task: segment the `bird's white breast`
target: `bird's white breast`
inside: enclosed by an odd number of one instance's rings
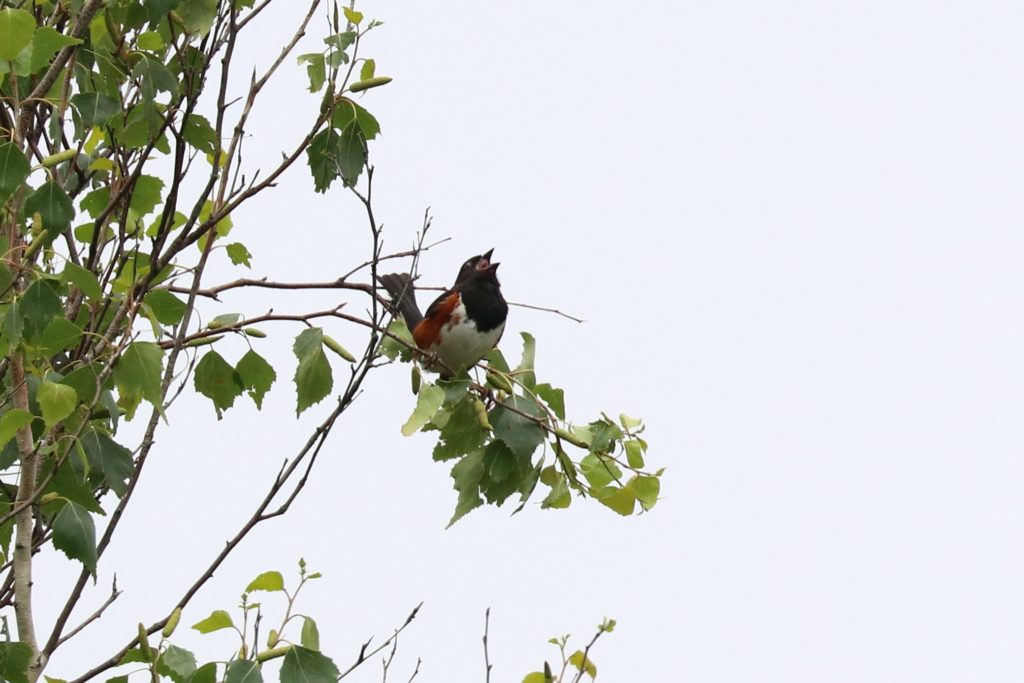
[[[454,370],[466,368],[474,364],[485,356],[498,342],[503,332],[504,323],[495,328],[482,333],[478,331],[475,322],[467,318],[465,306],[460,302],[451,314],[451,321],[442,328],[439,342],[431,346],[428,350],[436,355],[445,365]]]

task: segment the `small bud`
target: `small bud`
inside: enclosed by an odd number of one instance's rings
[[[508,378],[489,369],[486,374],[486,381],[490,386],[510,394],[513,393],[513,388],[511,383]]]
[[[182,612],[182,608],[177,607],[170,616],[161,633],[164,638],[169,638],[174,632],[180,620]]]
[[[420,370],[417,366],[413,365],[411,375],[411,381],[412,393],[416,396],[419,392],[420,388],[422,379]]]
[[[492,427],[489,421],[486,407],[482,401],[478,398],[474,398],[474,408],[476,412],[476,417],[478,422],[482,428],[488,431],[492,431]]]
[[[212,336],[196,339],[189,341],[185,346],[193,348],[209,345],[214,343],[223,337],[223,335],[214,335]]]
[[[256,338],[266,338],[267,334],[261,330],[254,328],[246,328],[242,331],[248,336]]]
[[[330,336],[324,335],[323,340],[324,345],[345,360],[351,363],[356,363],[358,359],[340,344]]]
[[[139,648],[147,662],[154,662],[154,654],[148,640],[148,635],[145,627],[142,623],[138,623],[138,632]]]
[[[357,82],[348,87],[351,92],[360,92],[369,89],[385,85],[389,83],[393,80],[391,77],[384,76],[380,76]]]

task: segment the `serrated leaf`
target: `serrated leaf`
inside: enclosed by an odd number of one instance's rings
[[[536,384],[535,366],[536,344],[534,337],[530,334],[526,332],[521,332],[521,336],[523,340],[523,351],[521,360],[515,371],[515,375],[520,382],[532,391]]]
[[[458,499],[455,511],[446,528],[451,526],[462,517],[473,509],[483,504],[479,492],[480,482],[484,474],[484,450],[480,449],[462,458],[453,468],[451,474],[454,481],[454,487],[458,492]]]
[[[54,547],[63,552],[70,559],[80,561],[90,572],[94,572],[97,559],[94,522],[88,511],[79,504],[72,502],[67,502],[57,514],[52,525]]]
[[[531,400],[518,396],[511,396],[501,404],[496,405],[488,415],[495,437],[501,440],[519,457],[529,457],[544,440],[544,430],[533,420],[519,413],[540,417],[544,414]]]
[[[36,393],[36,399],[39,404],[46,427],[50,428],[71,414],[75,409],[78,403],[78,395],[72,387],[57,384],[45,379],[39,386]]]
[[[102,292],[96,275],[87,269],[67,261],[60,277],[61,282],[72,284],[77,287],[88,297],[95,300],[102,298]]]
[[[120,498],[127,492],[127,482],[133,472],[134,464],[131,453],[128,449],[114,441],[108,434],[97,429],[89,429],[79,438],[88,462],[90,482],[95,486],[106,486]]]
[[[69,348],[80,339],[82,332],[80,328],[61,316],[53,319],[47,326],[38,340],[38,344],[47,356],[51,356],[64,349]]]
[[[11,62],[15,60],[20,52],[31,43],[34,34],[36,30],[36,20],[29,12],[19,9],[2,9],[0,13],[0,61]]]
[[[236,242],[226,245],[226,250],[231,262],[235,265],[244,265],[251,268],[251,260],[252,256],[244,244]]]
[[[400,430],[404,436],[409,436],[417,432],[431,420],[444,403],[445,394],[444,390],[434,384],[424,384],[420,389],[417,399],[417,404],[412,414]]]
[[[303,623],[301,631],[301,645],[306,648],[316,651],[320,651],[319,636],[318,628],[315,621],[311,617],[305,616],[303,619]]]
[[[178,80],[170,70],[159,60],[149,55],[143,54],[141,59],[136,63],[132,71],[133,78],[140,81],[140,89],[147,101],[152,101],[157,92],[167,92],[172,98],[178,95]],[[209,0],[215,3],[217,0]]]
[[[220,146],[216,131],[210,123],[204,116],[192,113],[185,120],[182,130],[182,135],[186,142],[193,147],[208,154],[214,154]]]
[[[361,128],[356,121],[347,126],[341,131],[338,146],[337,166],[341,176],[347,185],[354,185],[366,164],[367,156],[366,141]]]
[[[533,389],[536,394],[547,404],[559,419],[565,420],[565,414],[564,393],[563,389],[553,387],[547,382],[542,384],[537,384]]]
[[[29,71],[33,74],[37,73],[48,67],[52,59],[58,51],[67,46],[81,44],[83,40],[69,37],[49,26],[43,26],[38,28],[33,36],[31,44],[32,48],[29,63]]]
[[[233,627],[233,622],[228,612],[223,610],[215,610],[207,617],[192,625],[191,628],[203,634],[210,633],[219,630]]]
[[[258,409],[262,408],[262,399],[276,380],[276,373],[272,366],[261,356],[250,349],[241,359],[237,365],[236,370],[244,387],[256,405]]]
[[[34,418],[30,412],[19,409],[12,409],[4,413],[0,420],[0,449],[4,446],[14,437],[18,430],[32,422]]]
[[[297,60],[299,64],[306,64],[307,75],[309,79],[309,92],[318,92],[323,86],[326,80],[326,61],[323,53],[308,53],[297,56]]]
[[[159,672],[169,676],[176,683],[183,683],[196,672],[197,664],[194,653],[174,645],[169,645],[160,656],[157,667]]]
[[[45,183],[31,194],[25,201],[25,213],[29,216],[39,213],[43,226],[52,234],[56,234],[70,227],[75,211],[71,199],[59,184],[51,180]]]
[[[144,216],[154,211],[161,202],[161,191],[164,185],[164,181],[154,176],[140,175],[137,179],[131,192],[130,207],[139,217]]]
[[[323,337],[321,328],[310,328],[300,333],[296,339],[293,350],[299,361],[294,380],[297,391],[297,415],[312,405],[316,404],[328,395],[333,387],[333,377],[331,367],[322,348]]]
[[[155,406],[160,407],[161,399],[161,375],[164,352],[155,342],[133,342],[124,350],[113,369],[113,377],[120,393],[129,396],[141,396]]]
[[[340,174],[338,162],[340,139],[338,132],[329,127],[316,135],[311,141],[307,151],[307,160],[314,182],[315,191],[321,193],[325,192]]]
[[[61,301],[50,281],[40,279],[32,283],[24,293],[18,304],[18,309],[28,325],[36,332],[42,332],[53,318],[62,313]]]
[[[280,671],[280,683],[336,683],[341,674],[332,660],[318,652],[299,646],[292,646],[285,655]]]
[[[227,664],[224,683],[262,683],[263,679],[259,666],[256,662],[249,660],[235,660]]]
[[[463,398],[450,412],[449,419],[441,430],[440,439],[433,452],[433,460],[443,461],[464,455],[483,445],[487,436],[487,431],[483,428],[478,420],[474,403],[471,399]]]
[[[284,590],[284,582],[283,577],[279,571],[268,571],[261,574],[251,581],[244,591],[247,593],[258,590],[271,592]]]
[[[21,314],[19,305],[16,301],[9,304],[3,318],[3,341],[13,350],[21,341],[24,329],[24,321]]]
[[[217,663],[210,662],[200,667],[192,674],[188,677],[186,683],[217,683],[218,679],[217,674]]]
[[[30,166],[24,154],[17,146],[10,142],[3,142],[0,146],[0,205],[4,204],[21,185],[28,176],[30,171]]]
[[[233,367],[216,351],[209,351],[202,358],[196,366],[194,374],[194,385],[196,390],[213,401],[218,418],[222,417],[223,411],[231,407],[236,399],[245,390],[242,381]]]
[[[83,197],[80,202],[80,208],[87,213],[94,219],[98,218],[106,209],[110,201],[110,188],[106,186],[95,189]],[[93,229],[92,224],[88,228]]]
[[[71,102],[80,115],[83,125],[88,128],[105,125],[112,117],[121,112],[121,106],[118,101],[104,94],[97,92],[90,92],[86,93],[78,93],[71,98]]]
[[[564,477],[558,477],[554,485],[549,493],[542,501],[541,505],[542,509],[550,509],[548,508],[561,509],[568,508],[571,503],[571,495]]]

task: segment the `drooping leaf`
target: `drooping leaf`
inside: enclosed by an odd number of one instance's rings
[[[186,683],[217,683],[218,679],[217,674],[217,662],[209,662],[197,668],[186,680]]]
[[[451,474],[454,481],[454,487],[458,492],[458,499],[455,511],[447,526],[450,527],[463,516],[483,503],[479,493],[479,485],[484,472],[483,464],[484,456],[484,449],[480,449],[461,459],[453,468]]]
[[[90,192],[83,197],[80,202],[81,209],[87,213],[94,219],[98,218],[107,208],[110,201],[110,189],[107,185],[96,189]]]
[[[3,330],[2,341],[11,349],[15,348],[21,341],[24,329],[24,321],[20,309],[19,303],[15,301],[9,304],[3,318]]]
[[[321,193],[325,192],[340,174],[338,159],[340,155],[340,136],[333,128],[329,127],[316,135],[311,141],[307,151],[307,161],[313,177],[315,191]]]
[[[51,180],[45,183],[31,194],[25,201],[25,213],[30,216],[38,212],[44,226],[53,235],[67,229],[75,215],[75,211],[71,199],[59,184]]]
[[[50,280],[39,279],[33,282],[24,293],[18,304],[19,311],[33,331],[41,333],[54,317],[62,313],[61,301]]]
[[[621,468],[608,456],[600,456],[590,453],[581,459],[579,468],[591,486],[598,489],[607,486],[612,483],[621,481],[623,474]]]
[[[237,242],[226,245],[226,250],[231,262],[235,265],[244,265],[251,268],[251,260],[252,256],[244,244]]]
[[[135,395],[141,396],[155,406],[159,406],[161,399],[161,375],[164,353],[160,346],[152,342],[132,342],[125,350],[114,367],[113,377],[120,393],[130,396]]]
[[[332,371],[323,349],[323,331],[319,328],[309,328],[299,334],[294,342],[293,350],[299,362],[294,379],[297,390],[297,414],[301,414],[306,408],[317,403],[327,396],[333,387]]]
[[[299,64],[306,64],[307,75],[309,79],[309,92],[318,92],[323,86],[326,80],[326,61],[323,53],[306,53],[298,56],[297,60]]]
[[[90,572],[94,573],[97,559],[94,522],[88,511],[83,507],[73,502],[67,502],[55,516],[52,526],[54,547],[62,551],[70,559],[81,561]]]
[[[29,71],[33,74],[40,72],[49,66],[53,57],[58,51],[67,46],[81,44],[83,40],[69,37],[49,26],[44,26],[37,29],[31,41],[32,48],[29,63]]]
[[[536,384],[533,389],[536,394],[547,404],[559,419],[564,420],[565,416],[564,391],[562,389],[553,387],[548,383]]]
[[[146,175],[140,175],[137,179],[131,193],[130,208],[140,216],[144,216],[154,211],[156,207],[160,205],[161,197],[161,191],[164,185],[164,181],[157,177]]]
[[[535,366],[536,344],[534,337],[530,334],[526,332],[521,332],[521,336],[523,340],[523,352],[521,360],[515,372],[517,378],[526,388],[533,390],[536,384]]]
[[[233,622],[228,612],[221,610],[214,610],[209,616],[193,625],[191,628],[203,634],[210,633],[219,630],[233,627]]]
[[[595,495],[600,502],[621,515],[626,516],[633,514],[635,507],[636,497],[633,491],[629,487],[621,488],[613,486],[608,486],[601,489],[597,490]]]
[[[187,31],[204,35],[212,28],[217,10],[217,0],[180,0],[178,12]]]
[[[262,408],[262,399],[276,380],[276,373],[272,366],[261,356],[250,349],[240,360],[236,367],[237,372],[244,387],[258,408]]]
[[[17,146],[10,142],[3,142],[0,146],[0,205],[4,204],[29,175],[30,166],[25,156]]]
[[[170,70],[159,60],[147,54],[143,54],[141,59],[137,62],[132,72],[133,77],[141,82],[141,90],[146,100],[152,101],[157,92],[165,92],[174,97],[178,94],[178,80]],[[215,4],[216,0],[212,0]]]
[[[654,476],[638,475],[628,482],[627,487],[631,488],[636,498],[645,510],[649,510],[656,504],[660,491],[660,479]]]
[[[441,430],[440,438],[433,452],[433,459],[440,461],[451,459],[468,453],[483,445],[488,433],[482,426],[477,418],[474,402],[468,398],[463,398],[450,412],[449,419]]]
[[[61,282],[72,284],[79,288],[86,296],[92,299],[98,299],[102,297],[102,292],[96,275],[90,271],[69,261],[67,261],[60,277]]]
[[[57,384],[48,380],[44,380],[37,389],[36,398],[39,403],[44,421],[49,428],[61,421],[73,412],[78,402],[78,395],[72,387]]]
[[[36,22],[31,13],[20,9],[2,9],[0,13],[0,60],[7,62],[14,61],[22,50],[30,44],[36,29]]]
[[[94,486],[106,486],[118,496],[123,496],[127,490],[127,482],[132,474],[134,465],[131,453],[128,449],[114,441],[109,435],[99,429],[87,429],[79,439],[86,456],[89,467],[89,479]]]
[[[280,683],[336,683],[340,673],[331,659],[316,651],[299,646],[292,646],[285,655],[280,671]]]
[[[433,384],[424,384],[420,389],[417,399],[417,404],[412,414],[401,429],[402,435],[409,436],[420,430],[434,416],[444,403],[445,393],[443,389]]]
[[[578,650],[569,656],[569,662],[579,671],[587,673],[592,679],[596,678],[597,671],[596,667],[590,657],[586,655],[580,650]]]
[[[284,590],[284,582],[283,577],[279,571],[268,571],[262,573],[250,582],[244,591],[247,593],[258,590],[273,592]]]
[[[245,390],[242,381],[233,367],[216,351],[209,351],[202,358],[196,366],[194,376],[194,385],[196,390],[213,401],[218,418],[222,417],[223,411],[231,407],[236,399]]]
[[[367,156],[366,140],[360,127],[356,121],[348,125],[341,131],[338,146],[337,166],[341,176],[347,185],[354,185],[366,164]]]
[[[88,128],[105,125],[112,117],[121,112],[121,107],[118,101],[104,94],[97,92],[90,92],[86,93],[78,93],[71,98],[71,102],[81,117],[83,125]]]
[[[301,631],[301,645],[309,650],[320,651],[319,636],[319,632],[315,621],[310,617],[307,616],[303,618],[303,623]]]
[[[62,316],[53,319],[47,326],[38,340],[38,344],[46,355],[51,356],[64,349],[69,348],[79,340],[83,330]]]

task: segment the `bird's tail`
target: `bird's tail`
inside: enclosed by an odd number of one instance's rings
[[[393,273],[378,276],[378,280],[391,296],[393,304],[401,314],[409,330],[413,330],[423,317],[417,305],[411,275],[404,273]]]

